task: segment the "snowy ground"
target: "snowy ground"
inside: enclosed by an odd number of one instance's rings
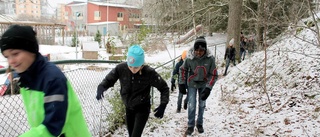
[[[263,85],[264,65],[264,52],[257,52],[236,66],[231,67],[227,76],[220,79],[213,88],[212,93],[207,101],[207,107],[205,113],[204,123],[205,133],[199,135],[197,131],[191,136],[242,136],[316,136],[320,136],[320,120],[319,116],[320,106],[320,83],[319,79],[320,71],[319,67],[320,63],[319,52],[319,48],[305,41],[300,40],[292,36],[284,36],[267,50],[266,91],[265,94]],[[166,110],[165,117],[160,121],[151,116],[142,136],[153,136],[157,137],[172,136],[183,136],[187,126],[187,111],[183,109],[181,113],[176,113],[177,91],[170,95],[170,102]],[[300,37],[304,37],[305,40],[310,41],[315,39],[311,31],[306,30],[301,33]],[[217,57],[217,62],[218,66],[222,66],[223,59],[224,48],[218,48]],[[125,126],[113,136],[121,136],[126,135]],[[213,43],[217,38],[208,38],[209,43]],[[224,71],[223,67],[219,67],[220,74]],[[153,56],[148,56],[153,59],[154,56],[161,56],[158,54]],[[165,61],[164,55],[160,58]],[[186,45],[186,49],[190,45]]]
[[[252,56],[248,57],[241,63],[231,67],[227,76],[220,78],[213,88],[212,92],[207,101],[207,107],[204,116],[204,125],[205,133],[199,134],[196,130],[192,136],[214,137],[219,136],[227,137],[240,136],[295,136],[299,137],[320,136],[320,104],[320,75],[320,56],[319,58],[320,49],[309,42],[303,41],[291,36],[284,36],[268,49],[267,53],[266,86],[266,92],[264,92],[264,52],[256,52]],[[181,113],[176,113],[177,91],[171,93],[170,100],[166,110],[164,118],[160,120],[155,118],[152,113],[144,131],[143,136],[154,137],[178,137],[183,135],[187,127],[187,111],[182,109]],[[146,63],[164,63],[181,54],[182,50],[188,49],[193,43],[182,45],[167,45],[167,50],[146,55]],[[206,37],[210,46],[209,50],[216,50],[215,55],[218,68],[220,75],[224,70],[223,63],[224,65],[223,57],[225,50],[224,45],[212,46],[225,41],[226,36],[221,34],[216,34],[212,37]],[[311,31],[303,30],[300,36],[314,44],[315,37]],[[74,48],[65,49],[59,46],[58,50],[70,53],[64,57],[59,55],[65,59],[74,58]],[[113,137],[120,137],[127,136],[125,125],[114,133]],[[157,95],[156,93],[155,105],[158,105]],[[94,105],[98,105],[97,101],[91,101]],[[94,94],[87,97],[94,99]],[[42,46],[44,51],[51,51],[43,48],[47,46]],[[170,80],[168,79],[168,84],[170,87]],[[170,70],[160,70],[163,71],[172,71]]]

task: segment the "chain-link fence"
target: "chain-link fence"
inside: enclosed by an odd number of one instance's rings
[[[107,123],[105,120],[101,120],[101,118],[105,118],[108,113],[106,100],[98,101],[95,99],[96,94],[96,90],[97,86],[107,74],[115,65],[116,62],[106,62],[97,64],[97,61],[90,64],[79,64],[67,65],[63,63],[71,63],[69,62],[54,62],[61,68],[68,79],[71,83],[81,103],[86,121],[92,135],[93,136],[100,136],[106,133],[107,127]],[[13,137],[18,136],[30,129],[27,121],[25,112],[24,107],[21,96],[19,94],[15,95],[8,95],[0,96],[0,136],[7,137]],[[85,61],[81,61],[73,62],[74,63],[78,63],[91,62],[89,61]],[[4,76],[0,76],[4,79],[5,75],[2,70],[2,75]]]

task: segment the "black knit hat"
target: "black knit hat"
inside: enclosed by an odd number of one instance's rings
[[[197,37],[194,44],[194,50],[200,49],[199,48],[203,50],[207,50],[207,43],[204,37],[205,36],[199,36],[201,37]]]
[[[36,33],[31,26],[27,26],[11,25],[8,30],[5,31],[1,37],[0,41],[0,45],[1,51],[2,52],[8,49],[20,49],[28,51],[32,53],[38,53],[39,51],[39,47],[38,42],[36,38]]]

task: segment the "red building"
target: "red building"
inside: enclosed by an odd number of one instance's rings
[[[125,31],[128,29],[133,29],[135,24],[141,24],[141,8],[133,6],[120,4],[116,4],[101,2],[73,2],[66,5],[65,10],[65,15],[67,30],[71,31],[75,30],[80,31],[86,31],[92,34],[93,23],[95,28],[99,29],[103,34],[107,32],[111,32],[110,28],[112,27],[114,29],[114,25],[117,25],[117,30],[119,31]],[[112,30],[112,31],[116,31],[116,30]],[[108,26],[111,25],[113,26]]]

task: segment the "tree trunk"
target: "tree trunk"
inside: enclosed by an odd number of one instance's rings
[[[243,0],[229,0],[229,11],[228,16],[229,14],[228,22],[228,26],[227,31],[228,35],[227,40],[227,46],[229,45],[229,41],[233,38],[234,38],[234,46],[236,50],[236,59],[240,60],[239,52],[240,54],[240,38],[241,26],[241,22],[242,4]]]
[[[265,0],[261,0],[259,3],[258,8],[258,17],[256,32],[257,30],[257,35],[256,40],[257,38],[257,50],[262,50],[263,48],[263,33],[264,27],[262,26],[264,26],[263,22],[264,18],[263,14],[264,16],[264,10]]]

